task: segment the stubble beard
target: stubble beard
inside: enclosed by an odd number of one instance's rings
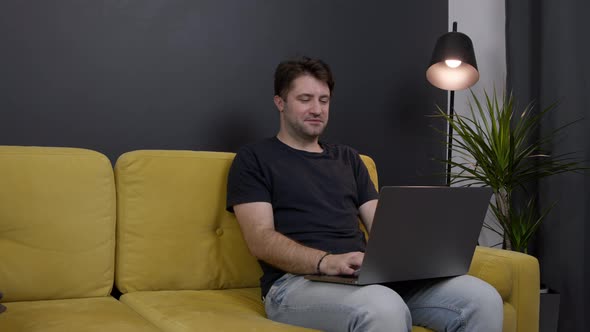
[[[318,140],[325,130],[328,122],[328,118],[321,120],[323,121],[319,126],[314,125],[306,124],[303,119],[302,122],[298,122],[297,119],[291,119],[287,116],[284,117],[284,123],[286,131],[290,133],[290,135],[299,140],[308,142],[312,142]],[[284,114],[285,115],[289,113],[289,110],[285,105]]]
[[[325,121],[322,125],[317,127],[313,126],[307,126],[303,123],[290,123],[289,125],[291,128],[291,132],[298,137],[306,141],[314,141],[318,139],[322,135],[326,128],[327,123]]]

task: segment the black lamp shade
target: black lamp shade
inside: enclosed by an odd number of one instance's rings
[[[475,84],[478,80],[479,76],[473,45],[471,39],[465,34],[458,32],[448,32],[440,37],[437,41],[434,49],[429,68],[426,73],[427,78],[430,83],[439,88],[445,90],[460,90],[468,88]],[[446,64],[446,60],[457,60],[462,62],[455,69]]]

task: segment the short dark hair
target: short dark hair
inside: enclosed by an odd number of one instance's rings
[[[331,95],[334,87],[334,79],[330,68],[326,63],[319,59],[314,59],[304,56],[301,57],[281,62],[276,68],[274,76],[274,86],[275,94],[285,99],[287,94],[291,87],[292,82],[299,77],[305,75],[310,75],[319,80],[324,82],[328,85]]]

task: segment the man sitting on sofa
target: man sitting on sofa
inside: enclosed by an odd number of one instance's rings
[[[228,178],[227,209],[235,213],[250,251],[258,258],[263,271],[261,285],[266,313],[271,320],[328,331],[411,331],[413,324],[439,331],[502,331],[503,302],[494,288],[479,279],[467,275],[435,281],[423,281],[385,286],[380,285],[360,286],[321,283],[304,279],[304,274],[352,275],[363,263],[365,243],[363,234],[358,225],[358,216],[370,231],[378,196],[367,170],[356,151],[344,145],[331,144],[318,140],[327,125],[330,101],[334,84],[329,66],[320,60],[305,57],[280,63],[275,71],[274,102],[280,115],[280,129],[276,136],[241,148],[234,159]]]

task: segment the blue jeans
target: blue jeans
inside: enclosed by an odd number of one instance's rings
[[[399,331],[410,332],[413,325],[421,326],[437,331],[461,331],[476,332],[480,331],[501,332],[503,323],[503,301],[495,289],[484,281],[467,275],[457,277],[432,280],[390,284],[386,286],[380,285],[358,286],[335,284],[310,281],[296,275],[286,274],[275,282],[265,298],[265,308],[268,317],[275,321],[327,331],[354,331],[373,332],[382,331],[395,332]]]

